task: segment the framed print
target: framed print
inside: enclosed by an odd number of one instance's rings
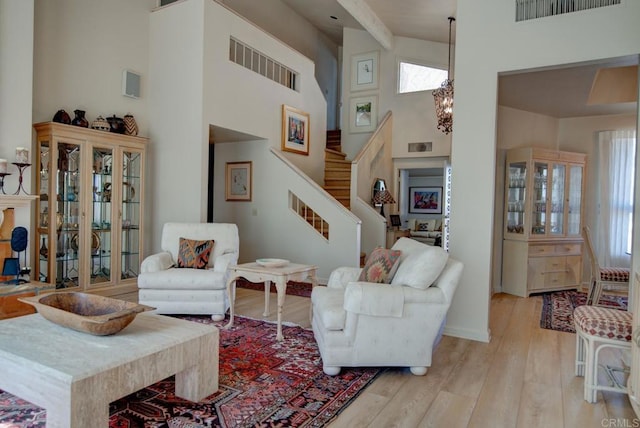
[[[245,162],[226,162],[225,185],[225,201],[252,201],[252,161],[247,161]]]
[[[282,141],[281,150],[307,155],[309,154],[309,127],[310,125],[309,114],[298,109],[284,105],[282,107]]]
[[[430,214],[442,214],[442,195],[443,187],[409,187],[409,213]]]
[[[350,133],[371,132],[377,128],[377,96],[368,96],[366,97],[362,97],[352,98],[350,101]]]
[[[376,89],[378,86],[378,73],[379,51],[373,51],[352,56],[351,67],[351,91],[356,91]]]
[[[401,225],[401,220],[400,215],[394,214],[389,215],[392,227],[400,227]]]

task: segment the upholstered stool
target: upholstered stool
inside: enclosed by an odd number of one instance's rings
[[[593,306],[578,306],[573,312],[576,331],[576,353],[575,372],[577,376],[584,376],[584,399],[591,403],[597,402],[597,391],[611,391],[627,393],[626,387],[620,384],[612,377],[610,385],[598,385],[598,362],[600,350],[606,347],[627,350],[631,350],[632,326],[632,315],[629,311]]]

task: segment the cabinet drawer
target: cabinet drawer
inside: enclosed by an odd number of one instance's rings
[[[561,243],[557,244],[533,244],[529,246],[529,255],[533,257],[540,256],[568,255],[581,254],[581,244],[577,243]]]
[[[562,271],[562,272],[566,271],[567,267],[566,261],[566,257],[549,257],[545,259],[545,272],[558,272]]]
[[[556,245],[530,245],[529,250],[529,255],[534,257],[537,256],[542,256],[551,255],[555,254],[555,249]]]
[[[562,255],[568,255],[581,254],[581,244],[558,244],[556,245],[555,246],[555,254]]]
[[[566,285],[566,272],[547,272],[544,274],[545,278],[545,288],[552,288],[561,287]]]

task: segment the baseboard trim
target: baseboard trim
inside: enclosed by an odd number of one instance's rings
[[[475,330],[455,327],[445,326],[443,333],[445,335],[460,338],[489,343],[491,338],[491,334],[490,329],[486,331]]]

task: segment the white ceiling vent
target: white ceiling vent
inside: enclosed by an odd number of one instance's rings
[[[516,0],[516,21],[521,21],[557,15],[579,11],[596,8],[617,5],[621,4],[621,0]]]

